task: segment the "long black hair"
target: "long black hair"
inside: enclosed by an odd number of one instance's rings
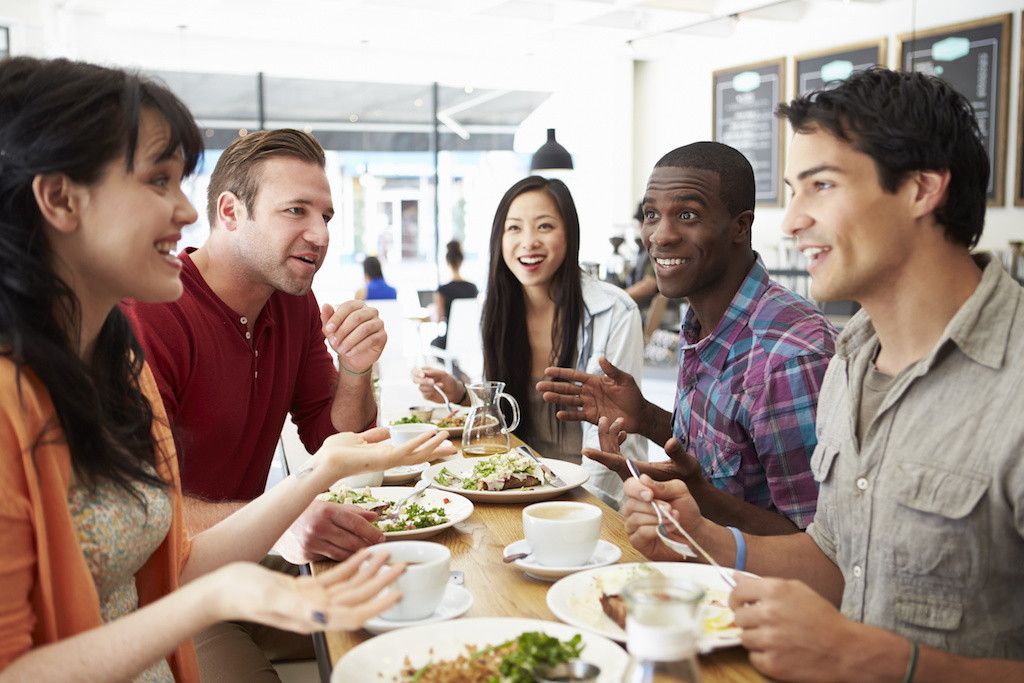
[[[132,171],[141,113],[145,108],[161,113],[169,128],[167,152],[182,150],[186,176],[194,170],[202,152],[202,137],[188,109],[165,87],[135,74],[63,59],[47,60],[19,57],[0,61],[0,353],[15,364],[20,394],[24,373],[34,374],[49,392],[59,424],[49,423],[37,438],[34,447],[50,442],[66,442],[77,478],[89,487],[102,478],[111,480],[136,496],[132,481],[161,482],[143,469],[142,463],[156,464],[156,445],[152,434],[153,410],[138,386],[144,360],[143,351],[119,307],[113,307],[99,332],[92,357],[87,362],[78,355],[81,320],[80,303],[73,290],[55,272],[52,253],[43,232],[44,222],[32,190],[33,179],[40,174],[59,173],[84,186],[99,182],[109,164],[123,157],[128,171]]]
[[[556,305],[555,320],[552,329],[552,350],[555,365],[573,368],[576,359],[578,331],[585,315],[578,255],[580,238],[579,220],[574,202],[566,185],[561,180],[532,176],[518,182],[507,191],[500,202],[493,220],[490,241],[490,265],[488,285],[481,316],[485,376],[489,379],[504,381],[508,392],[522,403],[535,390],[531,381],[532,355],[528,337],[525,304],[522,286],[505,264],[502,254],[502,240],[509,208],[516,197],[528,192],[544,191],[553,199],[563,221],[566,237],[565,259],[549,284],[549,295]],[[522,410],[518,435],[528,441],[534,427],[528,410]]]

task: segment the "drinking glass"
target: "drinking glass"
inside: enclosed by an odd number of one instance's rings
[[[697,641],[703,630],[700,606],[705,590],[692,581],[662,577],[648,577],[631,582],[622,590],[627,609],[626,627],[627,647],[631,656],[630,666],[624,682],[630,683],[702,683],[697,654]]]

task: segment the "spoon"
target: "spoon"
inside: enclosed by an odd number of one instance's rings
[[[716,562],[712,556],[704,550],[682,526],[670,515],[664,515],[658,503],[652,500],[651,504],[655,511],[659,522],[656,528],[656,532],[661,541],[669,548],[685,557],[698,557],[693,549],[697,550],[706,561],[715,568],[725,583],[731,587],[735,587],[736,583],[732,576]],[[668,536],[665,524],[665,516],[667,516],[677,530],[686,538],[690,545],[673,540]],[[635,478],[639,479],[639,475],[633,462],[627,458],[626,462],[628,468]]]
[[[510,563],[523,558],[527,557],[533,553],[527,552],[520,553],[516,553],[502,557],[504,563]]]
[[[388,519],[398,519],[400,510],[405,503],[415,496],[419,494],[430,485],[430,481],[427,479],[420,479],[413,488],[412,492],[403,498],[399,500],[397,504],[393,507],[391,512],[385,517]]]

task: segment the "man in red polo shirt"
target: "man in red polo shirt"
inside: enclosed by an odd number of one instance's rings
[[[360,431],[374,424],[376,412],[369,371],[382,352],[387,337],[377,311],[358,301],[320,308],[311,290],[313,277],[325,259],[329,238],[327,225],[334,213],[323,148],[312,136],[292,129],[255,132],[232,142],[219,158],[208,188],[209,239],[200,247],[182,252],[184,295],[171,305],[127,302],[123,305],[145,349],[175,433],[185,504],[185,521],[191,535],[211,526],[262,493],[285,419],[290,413],[306,448],[313,453],[327,436],[339,431]],[[383,534],[371,524],[373,516],[355,507],[315,501],[275,546],[287,561],[298,564],[325,558],[342,559],[361,547],[383,541]],[[247,635],[221,633],[196,639],[204,680],[257,680],[269,667]],[[240,653],[226,654],[225,641],[248,638]],[[325,338],[338,357],[338,370],[324,343]],[[281,648],[264,647],[270,657],[281,656]]]

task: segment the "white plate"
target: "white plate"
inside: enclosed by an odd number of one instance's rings
[[[399,681],[407,658],[412,667],[421,667],[431,661],[454,659],[466,653],[465,645],[470,644],[480,648],[501,643],[514,638],[525,632],[538,631],[565,641],[580,633],[585,646],[580,657],[600,667],[599,683],[618,683],[623,680],[630,659],[621,647],[601,636],[557,622],[523,618],[466,618],[385,633],[362,643],[349,651],[337,662],[331,677],[331,683],[377,683]]]
[[[423,471],[429,466],[430,462],[424,462],[415,465],[394,467],[389,469],[384,472],[383,484],[387,486],[406,483],[418,479]]]
[[[442,406],[440,410],[436,408],[431,421],[436,424],[447,416],[449,412],[446,406]],[[448,434],[454,438],[462,438],[464,430],[464,427],[438,427],[448,432]],[[462,408],[456,416],[468,416],[469,408]]]
[[[435,526],[412,530],[384,532],[385,538],[389,540],[411,540],[428,538],[464,520],[470,516],[474,508],[473,503],[463,496],[447,492],[442,492],[428,488],[407,503],[415,503],[428,508],[441,507],[445,509],[449,521]],[[411,487],[391,486],[393,487],[370,487],[370,493],[377,499],[383,501],[396,501],[403,498],[411,492]]]
[[[366,621],[363,628],[373,634],[378,634],[399,629],[441,622],[457,618],[466,613],[474,603],[474,597],[466,588],[448,583],[442,602],[432,615],[421,619],[404,621],[397,621],[385,619],[377,616]]]
[[[433,478],[446,466],[450,472],[459,475],[471,473],[475,463],[480,458],[463,458],[450,460],[433,465],[424,471],[420,478],[431,480],[431,486],[441,490],[457,493],[475,502],[507,503],[512,502],[532,502],[546,500],[584,484],[589,479],[589,472],[581,466],[564,461],[540,457],[541,462],[546,465],[565,482],[565,486],[557,487],[548,484],[544,484],[524,489],[517,489],[502,491],[487,491],[463,489],[457,486],[443,486]]]
[[[658,572],[670,578],[689,579],[704,587],[707,592],[703,602],[705,630],[698,645],[702,654],[717,649],[739,645],[741,629],[732,625],[734,615],[727,605],[730,588],[712,566],[701,564],[661,562],[624,564],[594,569],[572,574],[557,581],[547,592],[547,605],[558,618],[566,623],[624,643],[627,633],[605,614],[600,604],[601,586],[605,584],[615,593],[630,580]]]
[[[615,545],[600,539],[594,554],[583,565],[572,567],[555,567],[538,564],[532,557],[528,557],[513,561],[512,564],[524,570],[528,576],[545,581],[553,581],[569,574],[589,569],[607,566],[616,562],[621,558],[621,549]],[[525,539],[512,543],[504,548],[503,556],[530,551]]]
[[[447,407],[442,405],[438,408],[434,408],[431,418],[431,422],[435,424],[446,417],[449,413]],[[448,432],[451,437],[456,438],[461,438],[465,427],[444,427],[443,429]],[[456,415],[467,416],[470,408],[461,408]]]

